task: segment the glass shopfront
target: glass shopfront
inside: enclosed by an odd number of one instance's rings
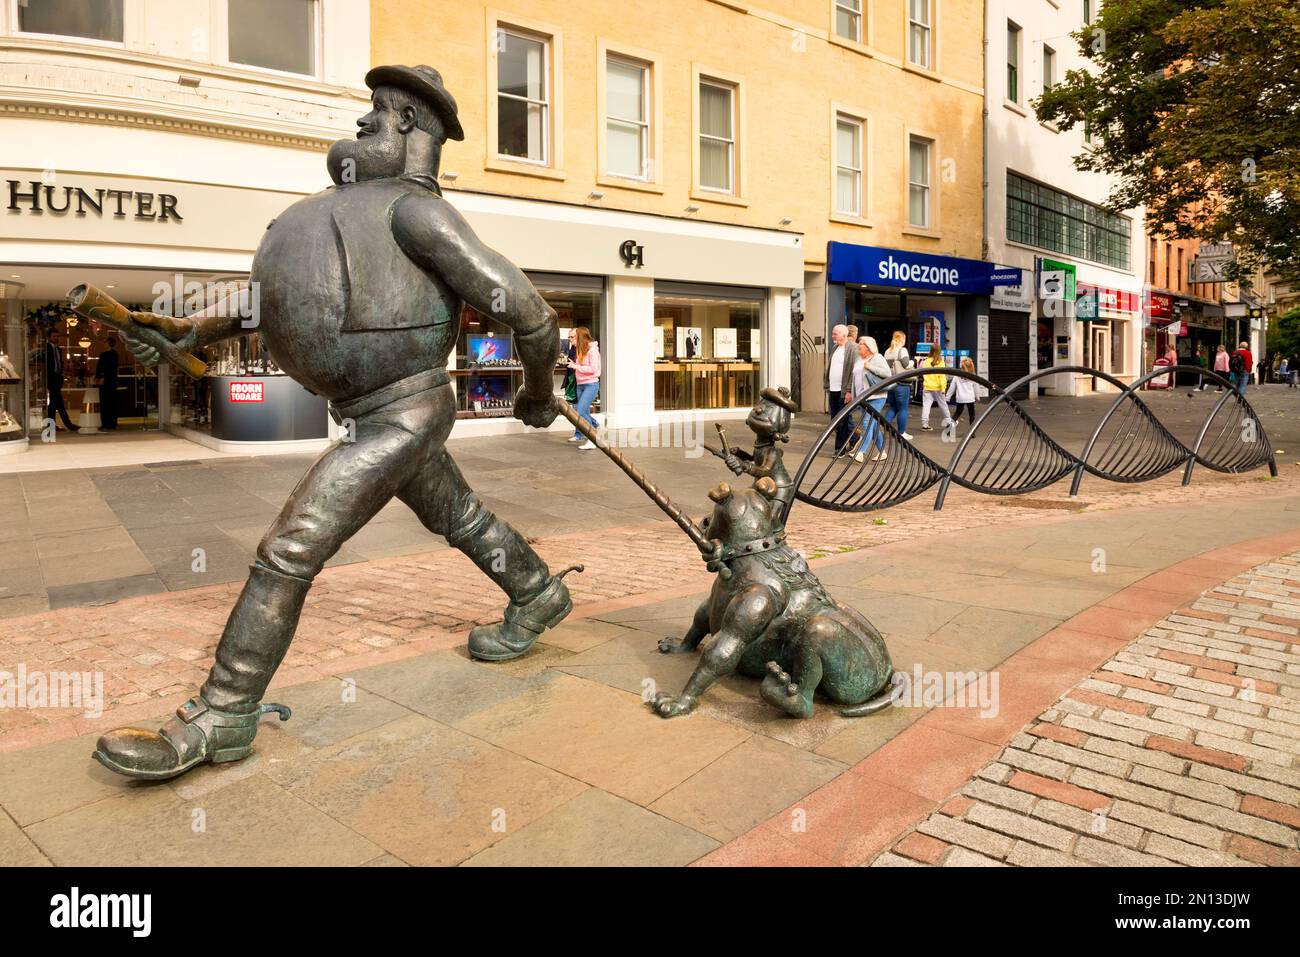
[[[39,438],[51,409],[51,387],[54,382],[71,422],[85,432],[152,429],[158,428],[159,400],[159,379],[156,370],[139,365],[112,328],[77,316],[61,302],[27,302],[23,303],[22,331],[12,330],[6,340],[16,345],[21,334],[25,334],[26,434]],[[12,396],[7,400],[11,416],[17,419],[17,402]],[[56,427],[62,430],[66,423],[56,410]],[[7,357],[21,375],[21,367],[12,353]],[[5,390],[5,382],[0,378],[0,390]]]
[[[653,346],[655,410],[668,411],[695,409],[727,409],[753,405],[758,395],[762,357],[761,330],[766,291],[740,287],[710,286],[659,281],[655,284]]]
[[[0,334],[0,443],[20,443],[27,435],[26,389],[25,385],[28,361],[26,341],[26,325],[22,318],[21,304],[15,301],[0,302],[0,322],[4,322]],[[7,293],[14,289],[10,284],[0,283],[0,291]],[[17,449],[18,445],[0,445],[0,452]]]
[[[457,342],[454,367],[450,370],[456,390],[458,419],[509,418],[513,414],[513,399],[523,380],[523,366],[514,348],[512,330],[501,322],[467,306],[462,310],[460,335]],[[527,276],[557,315],[559,330],[555,376],[555,391],[561,392],[566,371],[568,334],[572,329],[583,326],[589,328],[597,344],[604,338],[604,281],[602,277],[528,272]],[[599,396],[592,408],[601,411]]]

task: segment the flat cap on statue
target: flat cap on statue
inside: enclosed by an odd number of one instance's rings
[[[449,139],[460,141],[464,139],[464,133],[457,116],[458,110],[454,99],[444,86],[440,72],[426,64],[410,67],[399,65],[386,65],[373,68],[366,74],[365,83],[373,90],[380,86],[392,86],[402,89],[426,100],[433,106],[441,119]]]

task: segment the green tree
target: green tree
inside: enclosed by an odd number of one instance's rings
[[[1300,308],[1296,308],[1270,321],[1268,335],[1267,350],[1270,355],[1278,353],[1291,357],[1300,357]]]
[[[1092,147],[1074,159],[1076,168],[1110,174],[1117,179],[1108,204],[1114,211],[1146,206],[1149,231],[1172,237],[1234,242],[1242,271],[1264,262],[1284,277],[1300,277],[1300,6],[1291,0],[1118,0],[1103,5],[1098,18],[1074,35],[1094,69],[1072,71],[1034,104],[1039,118],[1067,129],[1084,122],[1094,134]]]

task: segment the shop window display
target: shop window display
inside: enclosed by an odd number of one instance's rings
[[[42,305],[30,304],[26,311],[24,362],[15,361],[14,353],[8,356],[17,372],[26,367],[26,433],[37,436],[43,430],[49,402],[52,360],[57,363],[56,381],[60,381],[63,404],[74,424],[84,425],[81,417],[87,410],[100,418],[87,420],[92,427],[110,430],[117,427],[146,428],[157,426],[158,404],[158,378],[155,371],[139,365],[112,328],[76,316],[60,302]],[[16,411],[22,403],[10,393],[1,403],[7,404],[11,416],[21,419]],[[111,350],[117,354],[112,364],[102,359]],[[0,392],[10,392],[0,376]],[[22,390],[21,384],[14,384],[11,389]],[[17,341],[11,335],[5,341]]]
[[[22,439],[27,434],[23,422],[25,416],[22,389],[25,354],[20,326],[17,335],[10,335],[13,331],[6,327],[6,335],[0,342],[0,442]],[[12,343],[17,342],[17,349]]]
[[[667,411],[745,407],[753,404],[757,397],[761,356],[761,294],[747,290],[737,290],[734,299],[722,292],[656,287],[653,342],[655,369],[655,409]]]
[[[255,333],[217,343],[196,351],[196,356],[208,365],[207,375],[197,381],[185,375],[175,374],[170,377],[171,395],[170,424],[203,431],[210,431],[212,422],[211,398],[213,394],[214,380],[232,377],[250,378],[284,375],[272,359],[259,334]]]
[[[513,398],[523,381],[523,367],[515,352],[511,330],[502,323],[467,306],[462,310],[460,332],[455,355],[455,366],[450,370],[456,390],[458,418],[510,417],[513,413]],[[535,286],[557,315],[559,330],[554,385],[557,393],[562,391],[567,359],[566,350],[569,330],[585,325],[599,343],[603,334],[603,287],[599,280],[579,276],[569,277],[529,275]],[[593,407],[597,411],[601,409],[599,397]]]

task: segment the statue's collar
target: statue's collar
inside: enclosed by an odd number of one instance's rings
[[[442,196],[442,191],[435,178],[432,174],[426,173],[404,173],[398,178],[412,182],[431,190],[438,196]]]

